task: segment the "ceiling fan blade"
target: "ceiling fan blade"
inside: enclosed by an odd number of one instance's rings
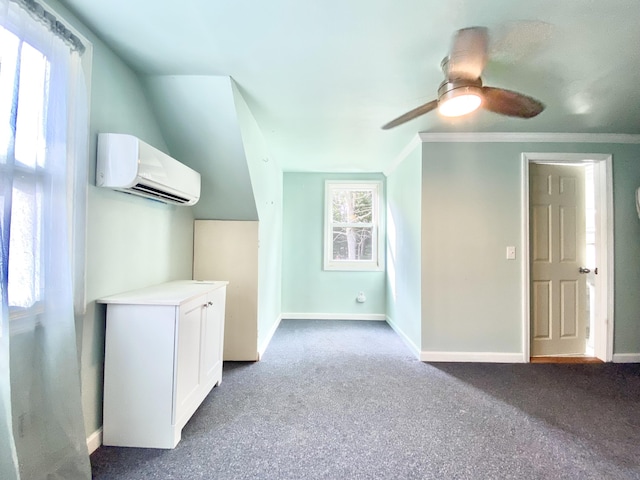
[[[417,117],[427,113],[437,108],[438,102],[437,100],[433,100],[412,110],[399,117],[384,125],[381,129],[389,129],[404,123]]]
[[[450,53],[446,62],[445,74],[449,80],[460,79],[469,79],[474,80],[480,77],[487,61],[488,41],[488,29],[485,27],[470,27],[464,29],[458,30],[454,36]]]
[[[545,107],[541,102],[531,97],[512,91],[499,88],[487,87],[482,87],[483,99],[482,107],[487,110],[500,114],[510,116],[524,118],[530,118],[534,117],[543,111]]]

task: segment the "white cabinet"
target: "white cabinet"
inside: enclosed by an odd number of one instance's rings
[[[174,448],[181,437],[181,430],[213,387],[221,382],[226,292],[227,282],[178,281],[159,285],[99,299],[98,302],[107,304],[103,421],[103,445],[157,448]]]

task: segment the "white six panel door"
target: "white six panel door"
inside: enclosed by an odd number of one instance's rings
[[[580,273],[580,268],[584,266],[586,254],[585,221],[584,168],[580,166],[539,164],[531,163],[530,168],[530,229],[531,293],[531,356],[584,354],[586,345],[586,275]]]

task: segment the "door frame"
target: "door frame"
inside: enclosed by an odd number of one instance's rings
[[[523,362],[530,363],[530,245],[529,234],[530,226],[529,203],[529,167],[531,163],[548,164],[594,164],[595,199],[597,214],[596,214],[598,271],[596,278],[596,292],[595,307],[596,313],[594,333],[594,355],[601,360],[608,362],[612,361],[613,351],[614,311],[613,294],[614,290],[613,213],[612,154],[566,153],[546,153],[524,152],[521,156],[522,186],[522,238],[523,252],[521,258],[523,281]]]

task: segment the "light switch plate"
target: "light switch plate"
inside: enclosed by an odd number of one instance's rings
[[[515,260],[516,258],[516,247],[514,246],[507,246],[506,249],[506,259],[511,260]]]

